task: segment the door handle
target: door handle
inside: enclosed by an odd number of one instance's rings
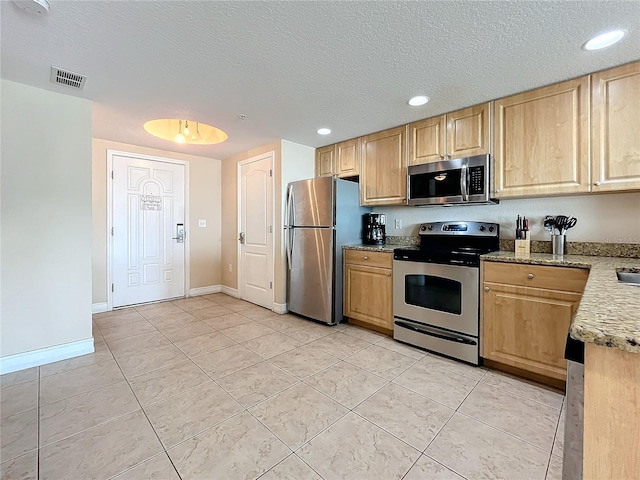
[[[172,239],[177,240],[177,243],[184,243],[185,230],[184,229],[184,224],[177,224],[176,227],[176,237],[172,237]]]
[[[467,177],[468,173],[468,167],[466,164],[462,166],[460,174],[460,186],[462,198],[465,202],[469,200],[468,183]]]
[[[245,234],[244,232],[240,232],[239,234],[239,238],[238,239],[241,244],[245,244]]]

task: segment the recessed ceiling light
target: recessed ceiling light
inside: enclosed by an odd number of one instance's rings
[[[618,42],[623,38],[625,34],[625,30],[612,30],[607,32],[602,33],[595,36],[585,43],[582,47],[585,50],[589,51],[602,49],[610,46]]]
[[[144,129],[150,134],[156,137],[182,144],[209,145],[221,143],[227,140],[228,136],[227,133],[215,127],[194,120],[180,119],[159,119],[149,121],[144,124]]]
[[[331,133],[331,129],[327,128],[321,128],[317,130],[317,133],[321,135],[328,135]]]
[[[429,101],[429,97],[422,95],[418,96],[415,96],[411,98],[407,103],[411,106],[420,106],[425,104]]]

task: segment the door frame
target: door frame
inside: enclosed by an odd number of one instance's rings
[[[238,298],[242,299],[242,263],[241,246],[237,236],[241,230],[242,226],[242,167],[254,162],[269,158],[271,163],[270,169],[273,173],[275,160],[275,152],[273,150],[238,162],[237,167],[237,217],[235,238],[237,245],[237,261],[236,265],[237,273],[237,290]],[[275,309],[275,227],[274,223],[275,219],[276,200],[275,189],[275,177],[271,174],[271,186],[272,190],[271,194],[272,206],[270,213],[270,225],[272,226],[271,237],[272,243],[271,252],[271,268],[269,272],[272,284],[271,293],[271,309]]]
[[[107,215],[106,243],[107,255],[107,311],[113,311],[113,293],[110,287],[113,281],[114,259],[114,254],[113,237],[110,233],[113,227],[113,180],[111,172],[113,171],[113,156],[124,156],[154,162],[176,164],[184,166],[184,196],[185,232],[184,285],[185,297],[189,297],[190,277],[190,239],[189,216],[189,162],[170,158],[148,155],[111,149],[107,149],[106,175],[107,179],[106,199]]]

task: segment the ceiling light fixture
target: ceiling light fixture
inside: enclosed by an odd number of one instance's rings
[[[317,133],[321,135],[328,135],[331,133],[331,129],[327,128],[321,128],[317,130]]]
[[[228,137],[227,133],[213,126],[192,120],[172,119],[157,119],[149,121],[144,124],[145,131],[154,136],[180,144],[209,145],[217,144],[226,141]],[[195,133],[189,124],[193,125],[195,123],[196,126]]]
[[[430,100],[428,96],[420,95],[419,96],[415,96],[411,98],[407,103],[411,106],[420,106],[426,104]]]
[[[588,51],[598,50],[606,48],[620,41],[625,36],[625,31],[617,29],[598,34],[583,44],[582,49]]]

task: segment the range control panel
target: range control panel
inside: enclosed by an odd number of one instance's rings
[[[423,236],[428,235],[457,235],[480,236],[493,236],[497,237],[499,234],[499,224],[494,223],[476,222],[437,222],[421,224],[419,228],[419,235]]]

